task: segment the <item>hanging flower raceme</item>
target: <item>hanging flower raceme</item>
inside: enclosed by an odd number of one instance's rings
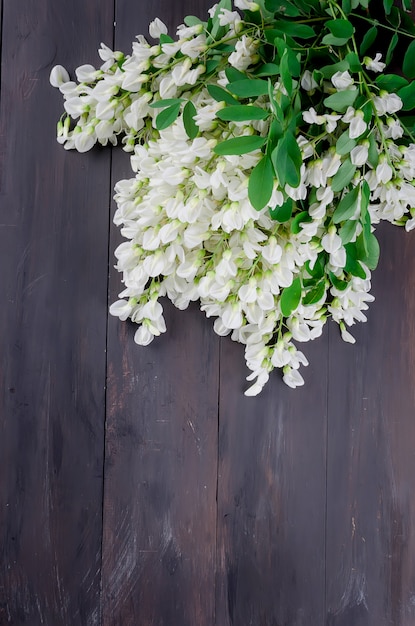
[[[121,143],[131,155],[132,178],[115,184],[116,222],[126,240],[115,252],[124,287],[109,312],[123,320],[130,318],[139,325],[134,340],[143,347],[166,330],[161,299],[166,296],[180,310],[197,300],[206,316],[215,318],[214,332],[244,344],[250,385],[245,395],[258,395],[275,367],[281,369],[284,382],[292,388],[305,384],[299,368],[309,363],[297,344],[319,338],[329,317],[338,324],[344,341],[355,342],[348,328],[367,317],[371,274],[378,262],[379,247],[373,228],[383,219],[411,230],[415,225],[415,140],[412,134],[415,87],[412,56],[415,51],[414,30],[405,11],[411,7],[407,0],[400,9],[383,1],[384,20],[370,18],[370,1],[264,0],[253,2],[222,0],[210,9],[207,22],[188,16],[172,38],[158,17],[149,26],[150,41],[139,35],[129,56],[100,44],[101,67],[83,65],[76,70],[77,82],[72,82],[62,65],[52,69],[50,81],[63,94],[65,112],[58,124],[58,142],[84,153],[96,144]],[[398,37],[407,44],[402,73],[387,72]],[[393,29],[393,37],[384,55],[378,50]]]

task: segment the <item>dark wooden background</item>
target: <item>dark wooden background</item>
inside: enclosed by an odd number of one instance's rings
[[[101,41],[128,52],[134,35],[146,32],[149,21],[157,15],[174,27],[189,13],[204,15],[210,0],[141,1],[137,0],[4,0],[2,14],[0,177],[0,341],[0,625],[67,626],[414,626],[415,618],[415,236],[392,227],[381,227],[382,258],[372,284],[376,300],[370,308],[368,324],[355,327],[357,346],[344,345],[332,324],[322,339],[305,348],[312,365],[305,371],[306,386],[293,392],[282,383],[277,373],[259,398],[243,397],[245,370],[242,347],[217,336],[197,307],[182,313],[166,305],[168,334],[144,349],[133,343],[134,326],[108,317],[107,308],[121,288],[112,253],[121,237],[112,223],[112,187],[119,178],[131,176],[127,155],[120,150],[98,149],[84,155],[65,151],[55,142],[55,123],[62,111],[61,96],[48,85],[49,69],[58,62],[72,70],[82,63],[100,63],[95,49]]]

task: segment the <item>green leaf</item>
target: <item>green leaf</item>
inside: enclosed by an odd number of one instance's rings
[[[282,83],[286,90],[289,96],[291,96],[293,89],[293,83],[292,78],[289,67],[288,53],[286,48],[284,52],[280,62],[280,70]]]
[[[302,301],[304,305],[309,305],[314,304],[318,302],[322,299],[326,292],[326,281],[324,277],[313,287],[308,291]]]
[[[245,79],[233,82],[228,85],[228,90],[232,93],[240,97],[245,98],[256,97],[268,94],[268,85],[267,81],[259,79]]]
[[[218,111],[215,116],[224,121],[235,121],[237,122],[253,120],[264,120],[269,116],[269,112],[259,107],[252,105],[239,105],[235,106],[229,106]]]
[[[185,130],[189,138],[193,139],[197,136],[199,132],[199,128],[193,118],[197,113],[196,109],[194,105],[191,101],[188,101],[185,106],[183,112],[183,122]]]
[[[157,130],[163,130],[169,127],[177,118],[180,112],[181,102],[173,105],[166,108],[156,117],[155,123]]]
[[[280,140],[271,155],[272,162],[279,182],[282,187],[287,183],[292,187],[298,187],[301,180],[300,170],[302,162],[302,157],[301,152],[294,135],[288,131]]]
[[[297,77],[300,75],[302,67],[297,54],[289,47],[284,39],[277,37],[274,43],[277,48],[278,54],[281,59],[287,50],[288,63],[288,67],[292,77]]]
[[[291,218],[293,210],[293,201],[289,196],[284,204],[275,208],[276,209],[270,209],[270,214],[271,218],[281,223],[285,223]]]
[[[337,112],[345,112],[348,107],[353,105],[359,92],[357,89],[347,89],[345,90],[339,91],[331,95],[324,99],[324,103],[327,107],[332,109]]]
[[[358,224],[358,220],[347,220],[341,227],[338,232],[343,244],[344,245],[350,242],[354,238]]]
[[[368,162],[374,169],[378,165],[379,159],[379,154],[378,145],[376,141],[375,137],[373,133],[372,132],[369,136]]]
[[[322,42],[324,44],[329,46],[333,46],[340,47],[346,44],[349,40],[349,38],[345,38],[337,37],[331,34],[328,34],[323,37]]]
[[[162,33],[161,35],[160,33],[160,39],[159,37],[160,44],[169,43],[173,43],[174,41],[174,39],[170,36],[166,34]]]
[[[370,232],[366,237],[362,233],[358,238],[356,244],[357,254],[360,260],[371,270],[375,270],[378,264],[380,253],[380,249],[379,244],[374,234]]]
[[[225,102],[231,105],[239,104],[237,99],[234,98],[229,92],[222,88],[216,85],[207,84],[207,89],[209,93],[213,99],[219,102]]]
[[[315,38],[316,34],[315,30],[311,26],[293,21],[279,20],[274,22],[273,27],[277,30],[293,38],[306,39]]]
[[[229,83],[236,81],[243,80],[247,78],[245,74],[242,72],[231,66],[227,66],[225,70],[225,74],[227,79],[228,79]]]
[[[331,272],[329,272],[329,278],[333,286],[340,291],[344,291],[347,287],[348,286],[348,282],[342,280],[337,277]]]
[[[359,48],[360,55],[363,56],[371,46],[372,46],[376,39],[378,32],[378,30],[376,26],[372,26],[365,34]]]
[[[270,199],[272,194],[274,182],[274,172],[270,158],[266,155],[264,155],[254,168],[249,178],[248,191],[248,197],[253,207],[258,211],[264,208]]]
[[[392,37],[386,53],[385,62],[388,66],[392,59],[393,55],[393,53],[398,43],[399,39],[398,35],[399,34],[395,33]]]
[[[296,214],[294,218],[291,223],[291,232],[294,234],[298,234],[302,231],[301,224],[304,223],[308,223],[312,221],[312,217],[309,215],[308,211],[303,211],[297,214]]]
[[[402,110],[407,111],[413,110],[415,107],[415,80],[410,83],[405,87],[399,89],[398,94],[403,101],[403,105]]]
[[[273,13],[277,12],[281,13],[285,16],[296,17],[300,15],[300,12],[297,7],[292,4],[289,0],[265,0],[265,6],[267,10]]]
[[[306,267],[307,273],[315,279],[320,279],[325,275],[325,271],[326,265],[328,258],[328,254],[323,250],[317,257],[316,261],[314,264],[313,268],[311,268],[310,260],[306,262]]]
[[[192,15],[184,17],[184,21],[185,25],[189,27],[195,26],[204,23],[197,17]]]
[[[349,131],[347,130],[338,138],[336,145],[336,153],[342,156],[350,153],[352,149],[356,146],[357,140],[349,138]]]
[[[182,101],[183,103],[183,99],[173,98],[172,99],[168,99],[160,100],[153,102],[149,105],[151,109],[152,108],[163,108],[179,104],[179,106]]]
[[[337,71],[342,72],[346,71],[350,69],[349,64],[347,60],[343,59],[343,60],[336,63],[324,66],[319,70],[325,79],[330,79]]]
[[[333,214],[333,222],[337,224],[352,217],[356,210],[359,199],[359,187],[355,187],[350,191],[343,196]]]
[[[357,73],[362,71],[362,68],[359,57],[355,52],[350,52],[346,55],[346,59],[349,64],[350,70],[353,73]]]
[[[345,39],[346,42],[351,38],[354,33],[354,28],[350,21],[345,19],[336,19],[332,20],[327,20],[326,25],[329,29],[331,33],[334,37]]]
[[[406,51],[403,62],[403,67],[402,65],[403,72],[407,77],[412,79],[415,78],[415,61],[414,63],[415,55],[415,39],[409,45]]]
[[[389,15],[391,11],[391,9],[393,5],[393,0],[383,0],[383,5],[386,15]]]
[[[301,294],[302,290],[300,278],[296,278],[290,286],[283,289],[280,300],[281,311],[284,317],[289,317],[293,311],[295,311],[300,303],[301,299]]]
[[[280,71],[279,66],[273,63],[264,63],[264,64],[256,68],[255,73],[254,71],[254,76],[274,76],[279,75]]]
[[[343,13],[347,15],[348,14],[351,12],[352,8],[351,4],[351,0],[342,0],[342,9]]]
[[[346,260],[345,271],[353,275],[362,279],[366,279],[366,273],[364,269],[358,259],[358,255],[357,250],[356,243],[349,243],[345,245],[346,253]]]
[[[331,186],[334,192],[336,193],[344,189],[351,181],[356,171],[356,167],[351,162],[350,157],[344,161],[335,175],[332,180]]]
[[[391,93],[396,92],[400,89],[408,85],[408,81],[404,77],[394,74],[380,74],[376,79],[376,83],[381,90],[385,90]]]
[[[217,144],[213,150],[214,153],[220,155],[239,155],[248,153],[261,148],[266,141],[266,137],[261,137],[257,135],[252,135],[248,136],[243,136],[230,139]]]

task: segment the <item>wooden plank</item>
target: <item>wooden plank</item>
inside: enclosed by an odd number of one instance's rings
[[[286,624],[292,626],[322,626],[324,617],[325,547],[326,420],[327,378],[327,335],[305,348],[311,364],[305,370],[306,386],[295,390],[287,388],[276,371],[259,397],[247,398],[242,395],[243,379],[246,374],[241,346],[223,342],[221,356],[218,521],[217,625],[253,625],[270,626]]]
[[[104,404],[109,184],[109,154],[96,153],[86,156],[66,153],[55,141],[55,125],[63,109],[61,95],[51,89],[48,78],[51,67],[58,62],[71,68],[96,58],[95,43],[111,36],[113,19],[111,2],[74,0],[69,9],[65,2],[5,2],[3,24],[1,115],[1,188],[0,261],[2,280],[0,315],[1,343],[0,473],[1,479],[0,508],[0,624],[96,625],[100,623],[100,583]]]
[[[103,623],[107,626],[145,626],[149,625],[212,626],[214,622],[214,591],[215,569],[218,382],[218,337],[214,335],[209,321],[194,307],[186,311],[178,311],[164,304],[166,312],[167,333],[147,347],[139,347],[132,341],[136,326],[110,319],[108,358],[109,365],[103,560],[103,592],[104,606]],[[187,13],[203,13],[201,4],[188,1],[173,3],[118,2],[116,20],[116,47],[129,52],[133,37],[139,33],[147,33],[149,22],[157,16],[170,25],[180,23]],[[114,154],[114,181],[133,175],[123,153]],[[122,287],[118,273],[111,272],[111,297],[114,301]],[[112,235],[114,247],[120,240],[115,227]]]
[[[356,327],[357,346],[344,345],[334,333],[330,340],[328,472],[327,573],[327,626],[412,626],[415,622],[415,498],[415,422],[414,418],[415,336],[414,253],[415,233],[408,234],[389,226],[381,228],[381,260],[373,281],[373,290],[376,300],[370,307],[367,324]]]

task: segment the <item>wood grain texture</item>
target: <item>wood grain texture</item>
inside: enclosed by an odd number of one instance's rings
[[[412,626],[415,622],[415,451],[414,389],[415,369],[415,303],[414,288],[415,257],[413,252],[415,241],[414,233],[408,234],[388,226],[381,229],[381,261],[373,281],[373,290],[376,300],[370,307],[367,324],[356,327],[357,346],[346,346],[332,333],[330,344],[328,472],[327,570],[328,626]]]
[[[0,315],[1,345],[0,474],[1,478],[0,511],[1,556],[0,561],[0,624],[96,625],[100,623],[100,581],[106,318],[106,273],[108,242],[108,184],[100,185],[109,176],[109,154],[96,153],[85,159],[64,152],[55,139],[55,123],[62,111],[61,97],[49,85],[50,67],[58,61],[73,68],[92,55],[95,42],[111,33],[113,19],[109,4],[73,2],[69,16],[65,2],[6,2],[3,19],[1,114],[1,198],[0,261],[2,280]]]
[[[317,345],[309,346],[306,352],[312,364],[304,372],[308,387],[294,390],[285,387],[277,372],[258,398],[246,398],[242,395],[243,379],[246,374],[241,346],[222,343],[219,460],[218,525],[217,625],[244,626],[254,624],[260,626],[307,626],[323,624],[324,613],[325,557],[325,508],[327,401],[327,335]]]
[[[136,327],[110,319],[108,354],[109,359],[108,402],[104,517],[103,569],[104,625],[141,626],[179,624],[183,626],[211,626],[214,622],[214,592],[216,545],[216,509],[218,402],[218,368],[219,340],[213,333],[211,325],[195,307],[187,311],[178,311],[166,304],[167,333],[144,349],[132,341]],[[134,34],[147,33],[149,21],[158,16],[171,26],[176,26],[186,13],[199,11],[202,5],[182,2],[169,6],[165,3],[143,4],[125,1],[117,3],[116,28],[116,47],[129,50]],[[114,180],[133,175],[122,153],[114,157]],[[111,298],[115,300],[121,288],[120,276],[114,271],[111,278]],[[118,230],[114,229],[113,246],[119,241]]]

